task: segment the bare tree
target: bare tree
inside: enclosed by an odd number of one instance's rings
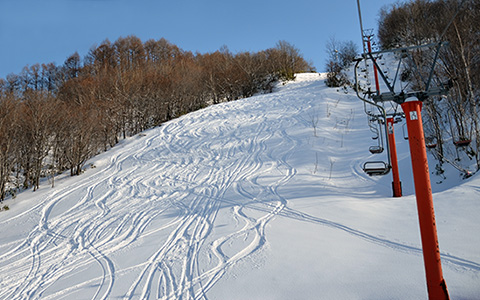
[[[463,140],[471,142],[468,152],[476,158],[477,170],[480,170],[480,123],[478,117],[478,111],[480,88],[480,60],[477,55],[480,48],[480,40],[478,36],[478,28],[480,24],[480,2],[475,0],[458,1],[454,0],[439,0],[433,1],[417,0],[408,3],[398,4],[385,8],[381,11],[379,25],[379,35],[381,46],[385,48],[423,44],[435,41],[444,33],[442,39],[449,42],[449,46],[440,53],[438,66],[440,70],[435,75],[442,80],[451,79],[453,86],[448,97],[447,105],[428,104],[426,109],[430,109],[432,120],[438,119],[439,124],[446,123],[454,142]],[[422,54],[415,58],[419,60],[427,60],[431,59],[428,55]]]
[[[328,56],[326,64],[327,76],[326,84],[330,87],[339,87],[345,85],[349,83],[348,77],[344,71],[352,62],[358,53],[356,45],[352,41],[344,42],[337,41],[334,37],[331,37],[326,45],[326,51]]]
[[[9,177],[15,162],[15,154],[16,148],[15,138],[17,135],[17,128],[16,124],[18,120],[18,113],[17,108],[18,104],[11,93],[4,94],[4,91],[0,91],[0,201],[4,200],[6,196],[6,188],[9,181]]]

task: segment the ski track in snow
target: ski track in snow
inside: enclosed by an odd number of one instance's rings
[[[223,111],[208,109],[198,113],[200,119],[209,120],[218,117],[218,124],[209,127],[193,118],[184,118],[161,127],[156,135],[146,139],[142,145],[130,145],[113,156],[108,167],[91,177],[79,177],[79,183],[56,191],[43,200],[44,205],[38,205],[23,214],[40,214],[39,222],[31,231],[26,240],[0,256],[2,268],[18,269],[16,273],[3,280],[2,285],[11,289],[1,289],[0,298],[11,299],[57,298],[68,297],[71,293],[92,285],[98,286],[91,299],[105,299],[110,296],[116,279],[116,267],[111,254],[132,244],[150,233],[149,224],[164,213],[172,213],[176,216],[155,231],[169,230],[168,238],[158,243],[158,249],[144,262],[131,268],[141,270],[122,298],[201,299],[230,266],[263,247],[265,243],[265,225],[286,207],[286,200],[278,193],[277,188],[294,176],[295,171],[287,162],[289,151],[273,157],[271,146],[265,142],[273,138],[288,145],[277,145],[282,149],[294,149],[297,142],[289,137],[285,131],[278,132],[265,126],[266,115],[243,115],[237,110],[235,118],[245,118],[245,126],[229,126]],[[261,217],[253,217],[244,212],[242,201],[232,205],[231,212],[238,221],[240,230],[211,239],[214,223],[225,193],[229,188],[245,199],[262,207],[265,212]],[[74,270],[93,263],[102,271],[96,278],[90,278],[73,286],[43,296],[59,280],[76,275]],[[261,173],[275,174],[279,177],[266,187],[257,182]],[[243,240],[243,245],[233,253],[227,254],[223,247],[236,240]],[[200,259],[200,251],[207,251],[211,260],[206,266]],[[265,169],[263,161],[276,162]],[[278,124],[279,128],[289,127]]]
[[[276,94],[251,98],[239,108],[235,102],[208,108],[188,115],[147,132],[145,136],[112,150],[113,155],[106,165],[92,175],[85,174],[77,178],[77,183],[56,188],[19,217],[25,218],[25,226],[33,225],[27,236],[13,243],[6,252],[0,254],[0,274],[4,274],[0,286],[0,299],[68,299],[80,295],[87,299],[121,298],[126,299],[208,299],[207,293],[231,267],[265,248],[267,244],[266,226],[277,216],[332,227],[373,243],[421,256],[421,249],[372,235],[336,222],[306,214],[290,207],[280,191],[299,171],[288,163],[295,150],[308,142],[289,134],[287,128],[308,127],[308,117],[303,113],[312,107],[310,102],[295,101],[295,88],[310,89],[313,97],[321,98],[324,88],[317,75],[311,75],[307,80],[288,85]],[[444,253],[442,258],[448,263],[467,270],[480,271],[480,264]],[[357,164],[350,162],[351,171],[360,183],[366,184],[371,180],[361,173]],[[136,259],[135,250],[145,246],[150,256]],[[341,130],[348,131],[348,125],[337,120],[334,124]],[[235,219],[234,224],[222,225],[220,219]],[[16,220],[12,219],[0,223],[3,227]],[[246,105],[254,108],[243,109]]]

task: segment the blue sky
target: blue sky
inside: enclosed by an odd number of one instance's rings
[[[61,66],[67,57],[76,51],[83,57],[93,45],[97,45],[107,38],[113,42],[120,36],[136,35],[143,40],[165,38],[185,50],[204,53],[214,51],[225,45],[234,53],[244,51],[258,51],[273,47],[280,40],[288,41],[301,51],[305,59],[310,60],[319,71],[323,71],[326,57],[325,45],[332,36],[339,41],[355,41],[360,48],[360,33],[356,0],[331,0],[327,1],[311,0],[246,0],[238,1],[221,0],[62,0],[0,0],[0,79],[11,73],[19,74],[25,65],[53,62]],[[379,10],[383,6],[398,2],[394,0],[362,0],[361,4],[364,28],[376,28]]]

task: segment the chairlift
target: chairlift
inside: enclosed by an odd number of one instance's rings
[[[373,154],[378,154],[382,153],[384,149],[382,148],[384,147],[377,145],[379,146],[371,146],[369,147],[369,151]]]
[[[370,146],[369,149],[370,153],[375,154],[379,154],[383,152],[384,150],[384,145],[383,136],[382,125],[384,124],[383,119],[377,116],[369,114],[368,121],[370,131],[375,134],[372,137],[373,140],[378,140],[377,145],[373,146]],[[365,106],[365,110],[367,113],[366,104]]]
[[[425,137],[425,144],[426,148],[431,149],[436,148],[437,144],[436,142],[436,138],[432,136],[429,136]]]
[[[379,176],[388,174],[391,168],[391,166],[385,162],[383,161],[369,161],[364,163],[363,167],[363,171],[369,175],[370,176]]]
[[[377,127],[374,123],[379,121],[377,120],[379,119],[372,117],[370,118],[369,119],[369,125],[370,131],[374,134],[372,137],[373,140],[377,140],[379,137],[381,133]],[[378,147],[380,147],[380,141]]]
[[[389,144],[387,138],[385,144],[383,140],[385,135],[385,139],[388,131],[386,119],[387,117],[386,112],[384,107],[380,105],[375,102],[370,101],[360,95],[358,89],[356,89],[357,93],[357,97],[364,102],[365,110],[368,116],[368,123],[371,131],[377,136],[378,142],[378,146],[369,148],[374,151],[371,153],[375,152],[379,152],[381,146],[383,152],[383,146],[386,145],[387,153],[387,162],[381,161],[373,161],[365,162],[363,166],[363,171],[370,176],[387,175],[390,171],[391,167],[389,151]],[[378,115],[373,115],[369,109],[367,109],[367,104],[374,106],[379,110],[380,114]],[[355,83],[358,88],[358,75],[355,67]],[[356,64],[357,67],[360,62],[360,59]]]
[[[460,139],[458,140],[453,142],[456,147],[466,147],[470,145],[471,141],[470,139]]]

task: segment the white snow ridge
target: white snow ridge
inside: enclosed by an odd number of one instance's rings
[[[361,166],[365,161],[383,159],[382,154],[369,154],[368,147],[373,143],[362,104],[350,90],[349,94],[325,87],[323,74],[298,74],[296,81],[279,86],[274,93],[217,105],[186,115],[124,142],[90,161],[95,167],[78,177],[61,179],[55,188],[42,187],[35,193],[23,192],[15,199],[6,200],[11,210],[0,212],[0,299],[426,299],[427,295],[408,145],[402,138],[396,139],[404,197],[391,198],[391,175],[370,177],[363,173]],[[432,175],[437,224],[444,276],[452,299],[480,299],[480,176],[462,180],[452,172],[449,176],[455,183],[453,188],[441,187]]]

